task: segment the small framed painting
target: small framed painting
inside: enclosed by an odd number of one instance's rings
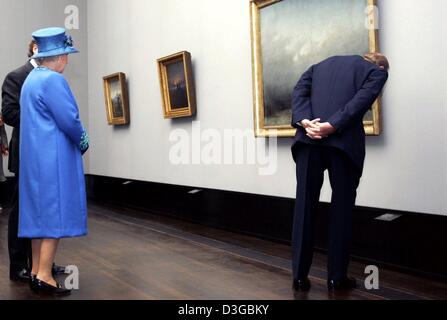
[[[125,125],[129,124],[130,120],[129,105],[127,88],[126,75],[122,72],[103,77],[104,85],[104,90],[106,106],[107,117],[109,125]]]
[[[189,117],[196,114],[196,101],[195,90],[192,71],[191,55],[189,52],[183,51],[157,60],[159,73],[161,93],[163,106],[163,114],[166,119],[172,118]]]

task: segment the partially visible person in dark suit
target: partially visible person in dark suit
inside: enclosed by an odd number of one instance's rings
[[[18,238],[19,204],[18,186],[19,176],[20,112],[20,95],[23,84],[29,74],[37,65],[34,59],[29,59],[27,63],[21,67],[9,73],[5,79],[2,88],[2,112],[4,123],[14,128],[13,129],[9,150],[9,160],[8,167],[9,171],[15,174],[15,189],[12,201],[12,209],[9,216],[8,235],[8,245],[10,261],[10,279],[13,281],[30,281],[31,257],[31,244],[29,239]],[[39,51],[34,40],[29,44],[28,57],[30,58]],[[54,274],[60,274],[65,272],[65,268],[55,265],[54,264],[53,269]]]
[[[364,56],[339,56],[331,57],[311,67],[304,73],[293,91],[292,104],[293,117],[292,124],[297,130],[292,149],[293,158],[296,163],[297,193],[293,229],[293,266],[294,288],[298,291],[306,291],[310,289],[310,282],[308,276],[312,262],[314,239],[313,231],[315,218],[324,177],[324,171],[328,169],[332,192],[329,229],[328,274],[328,290],[343,290],[356,288],[356,280],[348,277],[348,273],[352,228],[352,212],[355,205],[356,192],[362,175],[365,155],[365,134],[363,120],[365,114],[379,96],[388,78],[389,63],[384,55],[377,53],[372,53]]]

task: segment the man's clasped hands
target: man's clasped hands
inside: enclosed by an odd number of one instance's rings
[[[334,133],[335,133],[336,129],[328,122],[320,123],[321,119],[318,118],[313,120],[312,121],[307,119],[301,121],[301,125],[306,131],[307,136],[313,140],[321,140],[325,138],[327,138]]]

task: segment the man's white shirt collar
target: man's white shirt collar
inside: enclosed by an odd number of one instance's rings
[[[36,63],[35,59],[31,59],[30,62],[34,68],[37,68],[38,66],[37,61]]]

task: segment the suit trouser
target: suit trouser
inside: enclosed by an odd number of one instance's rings
[[[31,243],[30,239],[18,238],[19,214],[19,178],[17,174],[14,180],[14,192],[12,198],[12,209],[10,213],[8,227],[8,247],[9,251],[10,263],[11,270],[16,271],[21,270],[24,268],[29,268],[31,259]]]
[[[301,144],[297,144],[293,149],[293,154],[296,165],[297,191],[293,228],[293,273],[294,279],[304,279],[308,276],[312,262],[313,255],[315,220],[319,202],[320,192],[324,178],[324,171],[328,169],[332,193],[330,210],[329,229],[328,272],[328,279],[339,280],[347,275],[352,234],[352,212],[355,204],[356,192],[361,177],[361,173],[347,154],[337,148]]]

